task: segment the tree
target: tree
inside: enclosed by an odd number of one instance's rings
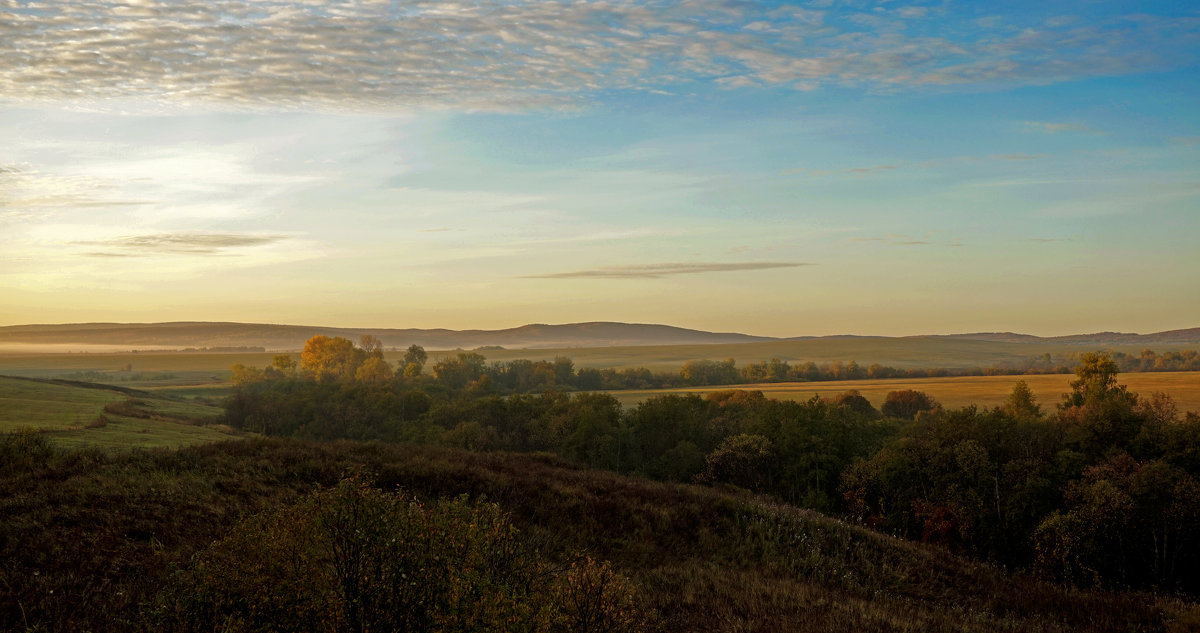
[[[392,368],[381,355],[368,357],[359,367],[356,372],[355,379],[362,382],[381,383],[391,380],[394,374]]]
[[[774,446],[767,437],[759,435],[741,434],[727,438],[707,456],[704,471],[701,476],[702,480],[708,483],[729,483],[757,492],[763,492],[768,489],[778,460]]]
[[[360,338],[360,347],[370,356],[377,356],[382,358],[383,354],[383,346],[382,342],[378,337],[368,334],[363,334]]]
[[[427,361],[428,355],[423,347],[416,344],[412,344],[407,349],[403,359],[406,367],[413,364],[417,365],[419,371]]]
[[[445,358],[435,364],[433,369],[435,378],[446,386],[456,389],[461,389],[484,374],[486,358],[478,353],[470,352],[461,352],[454,358]]]
[[[264,372],[253,367],[247,367],[240,363],[234,363],[231,368],[233,381],[235,385],[240,386],[262,381],[266,379]]]
[[[340,337],[328,337],[321,334],[308,339],[301,354],[301,365],[304,370],[318,380],[349,380],[354,378],[358,368],[366,357],[366,353],[360,349],[356,348],[350,340]]]
[[[881,408],[882,414],[887,417],[899,418],[913,420],[919,412],[934,410],[938,405],[936,401],[923,392],[912,390],[901,390],[888,393]]]
[[[1096,352],[1084,354],[1075,369],[1076,379],[1069,384],[1073,392],[1064,395],[1063,407],[1080,406],[1089,403],[1099,402],[1124,393],[1126,388],[1116,385],[1116,378],[1119,372],[1119,367],[1107,354]]]
[[[690,385],[707,385],[732,384],[738,382],[739,374],[736,368],[734,358],[721,362],[706,359],[687,361],[680,372],[681,380]]]
[[[1041,409],[1027,383],[1023,380],[1019,380],[1015,385],[1003,409],[1007,413],[1014,418],[1024,420],[1041,418]]]
[[[271,366],[282,375],[286,377],[290,377],[294,376],[297,370],[297,362],[288,354],[275,355]]]
[[[845,407],[858,414],[870,419],[878,419],[879,413],[863,395],[857,390],[852,389],[836,396],[832,400],[833,405],[841,407]]]

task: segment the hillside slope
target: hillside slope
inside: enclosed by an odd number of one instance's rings
[[[499,503],[529,540],[550,554],[583,551],[606,561],[635,584],[661,631],[1126,631],[1183,630],[1200,622],[1200,612],[1194,604],[1139,595],[1083,592],[1041,583],[918,544],[907,543],[810,512],[738,493],[691,486],[662,484],[578,467],[549,456],[477,453],[396,445],[255,440],[221,443],[168,452],[59,454],[37,445],[17,446],[10,439],[0,444],[0,516],[0,587],[0,629],[126,631],[144,628],[144,614],[173,565],[187,565],[191,556],[228,532],[239,516],[294,502],[316,486],[331,486],[348,473],[358,473],[383,490],[405,490],[424,498],[465,496]]]

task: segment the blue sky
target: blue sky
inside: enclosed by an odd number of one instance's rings
[[[569,2],[211,2],[139,0],[60,3],[7,0],[0,10],[0,322],[228,320],[392,327],[501,328],[532,322],[635,321],[783,336],[844,333],[892,335],[1007,330],[1047,335],[1103,330],[1150,332],[1200,324],[1200,9],[1185,2]]]

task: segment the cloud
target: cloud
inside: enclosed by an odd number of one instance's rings
[[[273,244],[289,239],[283,236],[222,233],[160,233],[130,236],[98,241],[77,241],[72,243],[80,245],[106,247],[117,250],[87,253],[90,257],[122,257],[153,254],[211,254],[230,249],[260,246]]]
[[[806,90],[829,84],[890,88],[967,84],[1033,84],[1182,67],[1195,61],[1200,18],[1138,15],[1068,22],[1049,15],[1039,23],[1019,14],[980,21],[972,10],[950,8],[931,12],[918,5],[868,15],[846,5],[764,12],[754,4],[709,0],[655,4],[595,1],[485,0],[478,2],[320,2],[273,0],[90,0],[55,2],[34,0],[0,7],[0,93],[8,102],[71,101],[102,108],[104,100],[136,99],[243,107],[291,108],[306,107],[357,111],[435,108],[503,110],[573,106],[611,90],[657,92],[710,83],[734,91],[758,85]]]
[[[888,171],[898,169],[900,165],[890,164],[863,167],[855,167],[835,170],[795,169],[784,170],[784,174],[801,173],[816,176],[846,175],[863,176],[884,171]]]
[[[128,207],[146,205],[148,201],[125,198],[115,194],[114,188],[97,178],[79,174],[69,175],[43,173],[23,164],[0,164],[0,223],[15,220],[25,220],[47,216],[65,208]]]
[[[1006,154],[1002,155],[992,155],[991,158],[1002,160],[1019,161],[1034,160],[1044,158],[1045,154]]]
[[[610,279],[653,279],[669,276],[718,272],[745,271],[807,266],[813,264],[798,262],[741,262],[731,263],[709,262],[699,263],[669,263],[607,267],[595,269],[537,275],[528,275],[521,278],[539,279],[605,278]]]
[[[852,242],[871,242],[892,245],[908,246],[925,245],[931,245],[935,242],[929,241],[929,235],[922,236],[921,238],[915,238],[911,236],[898,234],[889,234],[883,237],[866,237],[848,238]],[[949,246],[958,246],[962,244],[948,243]]]
[[[1027,131],[1054,134],[1068,132],[1098,134],[1104,134],[1104,132],[1082,124],[1072,123],[1033,121],[1026,121],[1021,124]]]

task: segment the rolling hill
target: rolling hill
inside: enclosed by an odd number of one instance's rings
[[[166,323],[101,323],[20,325],[0,327],[0,345],[15,351],[23,345],[35,348],[57,345],[59,351],[82,351],[95,346],[130,349],[241,348],[262,348],[268,351],[295,351],[302,348],[305,340],[314,335],[341,336],[357,341],[363,334],[377,336],[387,348],[404,348],[414,343],[433,350],[503,347],[510,349],[547,349],[744,344],[755,343],[798,343],[808,347],[830,343],[917,347],[939,341],[1039,346],[1048,344],[1060,348],[1148,347],[1158,350],[1200,345],[1200,327],[1148,334],[1136,334],[1109,332],[1053,337],[1042,337],[1011,333],[983,333],[898,337],[835,336],[777,338],[736,333],[703,331],[665,325],[598,322],[563,324],[532,324],[497,330],[343,328],[299,325],[220,322],[170,322]]]
[[[307,339],[314,335],[341,336],[357,341],[362,335],[376,335],[388,348],[402,348],[415,344],[431,349],[447,349],[498,346],[517,348],[542,348],[739,343],[774,340],[770,338],[734,333],[715,333],[663,325],[596,322],[557,325],[531,324],[509,329],[486,330],[344,328],[292,325],[198,322],[143,323],[99,323],[44,325],[27,325],[0,327],[0,343],[50,345],[108,345],[186,348],[262,347],[268,350],[293,351],[301,349]]]

